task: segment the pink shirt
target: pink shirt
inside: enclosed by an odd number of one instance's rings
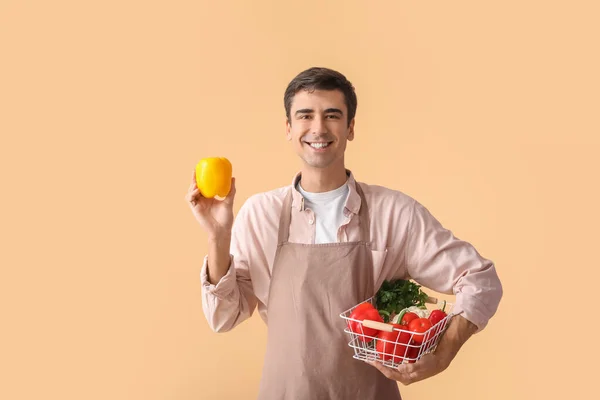
[[[385,280],[410,279],[436,292],[456,295],[453,312],[458,313],[476,325],[480,331],[497,310],[503,291],[493,263],[481,256],[471,244],[457,238],[437,221],[424,206],[402,192],[360,182],[369,208],[375,292]],[[314,244],[315,232],[315,217],[312,211],[304,207],[303,197],[294,186],[300,175],[296,174],[291,185],[251,196],[240,209],[233,225],[231,248],[231,265],[226,275],[214,286],[207,279],[207,257],[205,257],[201,273],[203,309],[211,329],[217,332],[226,332],[250,317],[256,308],[266,324],[269,286],[277,243],[280,214],[285,195],[292,187],[293,197],[289,242]],[[358,225],[358,212],[361,201],[352,172],[348,171],[349,193],[343,210],[345,219],[336,234],[339,242],[358,240],[360,232]]]

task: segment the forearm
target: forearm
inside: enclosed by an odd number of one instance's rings
[[[477,330],[477,326],[472,323],[468,320],[460,315],[455,315],[450,321],[446,330],[440,339],[439,343],[435,352],[442,359],[448,361],[448,365],[452,359],[453,359],[464,344]]]
[[[215,286],[226,274],[230,266],[231,259],[230,254],[231,234],[219,236],[220,237],[209,238],[208,245],[208,264],[207,262],[208,281]]]

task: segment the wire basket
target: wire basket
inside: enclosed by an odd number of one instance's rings
[[[447,302],[445,308],[446,316],[426,331],[422,333],[410,332],[406,326],[399,328],[394,326],[390,323],[384,323],[366,319],[361,321],[350,317],[355,308],[364,303],[369,303],[375,307],[375,297],[371,297],[339,315],[347,322],[344,331],[350,339],[348,345],[355,350],[353,358],[366,361],[377,361],[388,367],[396,368],[402,363],[414,363],[427,353],[433,352],[446,328],[448,322],[453,316],[452,310],[453,304]],[[426,304],[431,311],[430,305],[439,303],[437,299],[429,297]],[[354,330],[351,329],[351,323],[354,323]]]

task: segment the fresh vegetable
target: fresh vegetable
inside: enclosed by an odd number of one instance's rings
[[[375,338],[374,347],[380,358],[386,361],[392,360],[396,363],[408,362],[413,364],[421,351],[425,353],[435,345],[435,341],[430,339],[435,338],[442,329],[442,322],[447,316],[445,309],[446,302],[444,300],[440,309],[431,311],[427,309],[425,305],[428,300],[428,295],[421,290],[421,286],[412,281],[402,280],[384,281],[382,285],[373,298],[373,303],[363,303],[353,309],[350,316],[349,327],[363,342],[370,343]],[[387,323],[395,327],[392,332],[365,327],[360,321],[369,320]]]
[[[413,340],[411,340],[409,344],[408,349],[405,360],[409,363],[415,363],[419,352],[419,344],[417,343]],[[413,346],[417,346],[418,347],[413,347]]]
[[[393,281],[384,281],[381,287],[376,294],[376,306],[383,318],[385,322],[389,322],[392,315],[398,314],[401,310],[413,306],[424,309],[426,300],[428,296],[421,290],[421,286],[411,281],[401,279]]]
[[[362,303],[354,309],[350,315],[350,318],[360,321],[367,319],[379,322],[383,322],[383,320],[379,313],[371,303]],[[376,329],[363,326],[361,322],[354,321],[350,320],[348,323],[351,331],[359,335],[359,339],[367,344],[372,341],[374,336],[376,336],[380,331]]]
[[[407,344],[409,343],[411,334],[405,331],[399,331],[395,330],[392,332],[380,331],[377,336],[376,349],[380,357],[385,361],[393,359],[393,362],[397,363],[401,363],[406,355],[408,348]],[[394,328],[403,329],[407,328],[398,324],[393,324]]]
[[[419,317],[416,313],[412,312],[405,312],[403,316],[400,323],[403,325],[408,326],[408,325],[412,320],[420,318]]]
[[[407,309],[408,312],[412,312],[416,314],[418,317],[423,318],[428,318],[430,313],[430,312],[428,309],[420,307],[414,306],[412,306]]]
[[[369,309],[374,309],[375,307],[369,302],[365,302],[360,304],[353,309],[353,313],[357,313],[361,312],[361,313]]]
[[[426,338],[425,337],[425,332],[433,326],[430,320],[426,318],[418,318],[411,321],[408,326],[408,330],[415,333],[412,338],[416,343],[420,344],[424,342]]]
[[[447,315],[444,311],[437,309],[439,310],[436,310],[432,311],[429,318],[433,325],[437,324],[440,321],[444,319]]]
[[[390,321],[391,323],[400,324],[404,315],[407,311],[406,308],[399,313],[394,316]]]
[[[432,325],[435,325],[446,317],[447,315],[443,310],[439,309],[432,311],[429,317],[430,322],[431,320]]]
[[[223,198],[229,194],[231,188],[232,170],[232,166],[229,160],[223,157],[211,157],[207,158],[201,159],[196,166],[196,184],[202,196],[206,198],[213,198],[216,196]]]

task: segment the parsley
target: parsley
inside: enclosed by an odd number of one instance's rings
[[[389,322],[393,314],[397,314],[402,310],[411,306],[425,307],[425,302],[428,297],[426,293],[421,290],[421,286],[413,282],[406,280],[401,280],[389,281],[385,280],[376,295],[376,306],[385,322]]]

